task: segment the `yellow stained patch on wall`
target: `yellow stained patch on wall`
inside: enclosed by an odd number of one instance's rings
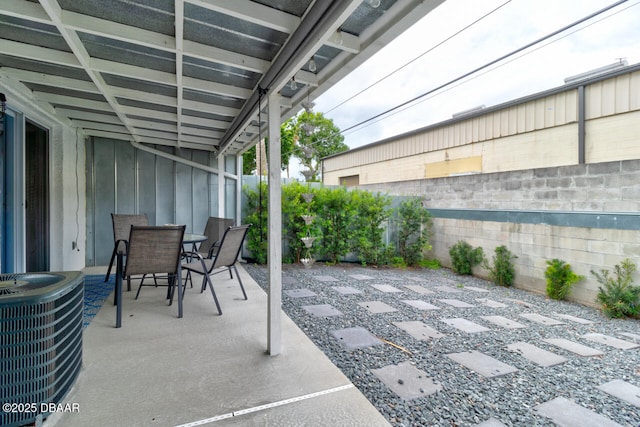
[[[461,159],[448,160],[430,163],[425,164],[425,178],[432,178],[445,177],[453,175],[458,175],[468,173],[478,173],[482,172],[482,156],[474,156]]]

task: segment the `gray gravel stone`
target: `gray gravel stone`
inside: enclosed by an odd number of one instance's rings
[[[553,300],[518,289],[498,287],[489,282],[469,276],[459,276],[448,270],[366,268],[356,264],[323,265],[316,263],[310,270],[297,265],[283,265],[283,273],[288,277],[283,290],[308,289],[317,295],[300,299],[283,293],[283,310],[332,361],[394,426],[416,426],[471,427],[489,421],[495,425],[537,427],[555,425],[551,419],[533,409],[558,398],[566,399],[622,426],[640,427],[640,408],[597,387],[623,382],[631,391],[640,386],[640,348],[617,348],[585,338],[603,335],[633,342],[640,342],[640,321],[630,319],[608,319],[599,310],[573,303]],[[402,399],[374,374],[374,370],[409,362],[442,388],[436,392],[409,400]],[[450,359],[447,354],[477,351],[518,370],[507,375],[486,378]],[[362,327],[384,342],[380,345],[350,349],[341,344],[329,331]],[[566,358],[566,362],[551,366],[541,366],[508,347],[517,343],[526,343]],[[470,334],[447,325],[442,319],[464,318],[491,330]],[[421,322],[433,333],[439,333],[438,339],[418,339],[401,327],[408,322]],[[585,357],[553,344],[565,340],[602,352],[599,356]],[[342,312],[341,316],[316,317],[303,308],[311,304],[327,304]],[[380,301],[399,310],[394,312],[370,313],[357,304],[371,300]],[[526,322],[526,328],[503,328],[482,317],[497,316]],[[246,271],[266,290],[267,279],[265,267],[247,263]],[[452,289],[457,290],[455,298],[474,307],[458,308],[437,301],[450,298]],[[520,317],[523,312],[563,321],[544,324]],[[423,310],[401,301],[418,300],[438,306],[441,310]],[[335,291],[336,286],[355,288],[363,293],[344,295]],[[382,292],[371,283],[398,287],[404,292]],[[433,293],[411,291],[411,283]],[[404,385],[394,382],[399,387],[407,387],[407,376],[403,375]],[[593,323],[579,322],[574,319],[585,319]],[[479,293],[479,288],[490,292]]]

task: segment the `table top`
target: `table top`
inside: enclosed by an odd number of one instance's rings
[[[201,242],[207,240],[207,236],[205,235],[189,233],[185,233],[183,239],[183,243],[196,243]]]

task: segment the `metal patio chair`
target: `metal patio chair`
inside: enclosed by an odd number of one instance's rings
[[[225,218],[213,217],[209,217],[206,224],[205,229],[203,234],[207,236],[207,240],[201,243],[197,251],[203,258],[213,258],[217,252],[223,235],[228,228],[234,225],[234,220]]]
[[[228,270],[233,279],[232,269],[234,270],[242,291],[245,301],[247,296],[240,276],[235,265],[238,260],[242,246],[249,228],[252,224],[248,224],[228,228],[223,235],[216,255],[213,259],[205,258],[200,254],[196,252],[186,253],[187,259],[192,259],[193,261],[183,264],[182,268],[187,271],[189,276],[193,273],[197,273],[203,275],[201,293],[206,289],[208,283],[219,314],[222,314],[219,302],[215,292],[212,280],[210,275],[217,274]]]
[[[167,287],[168,285],[167,299],[172,297],[176,281],[177,272],[180,264],[183,237],[186,226],[132,226],[128,243],[128,258],[122,276],[127,279],[129,288],[132,275],[143,275],[135,297],[137,299],[143,286],[160,286],[154,278],[154,284],[144,284],[145,275],[160,273],[167,274]]]
[[[129,237],[131,225],[144,226],[148,225],[148,219],[146,214],[134,215],[136,214],[117,214],[111,213],[114,238],[114,246],[109,265],[108,270],[105,276],[104,282],[108,281],[110,276],[111,270],[117,255],[119,253],[126,257],[127,242]]]

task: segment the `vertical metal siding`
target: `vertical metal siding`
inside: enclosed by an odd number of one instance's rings
[[[87,145],[87,246],[86,265],[107,265],[113,248],[111,213],[147,213],[150,224],[185,223],[188,231],[203,232],[208,216],[218,216],[218,175],[204,171],[135,149],[128,142],[97,138],[93,138]],[[217,164],[215,157],[208,152],[189,150],[174,150],[169,147],[154,147],[158,150],[206,165]],[[235,219],[237,181],[227,177],[225,184],[225,192],[228,198],[226,215]],[[226,160],[226,167],[235,172],[236,158],[230,155]]]

